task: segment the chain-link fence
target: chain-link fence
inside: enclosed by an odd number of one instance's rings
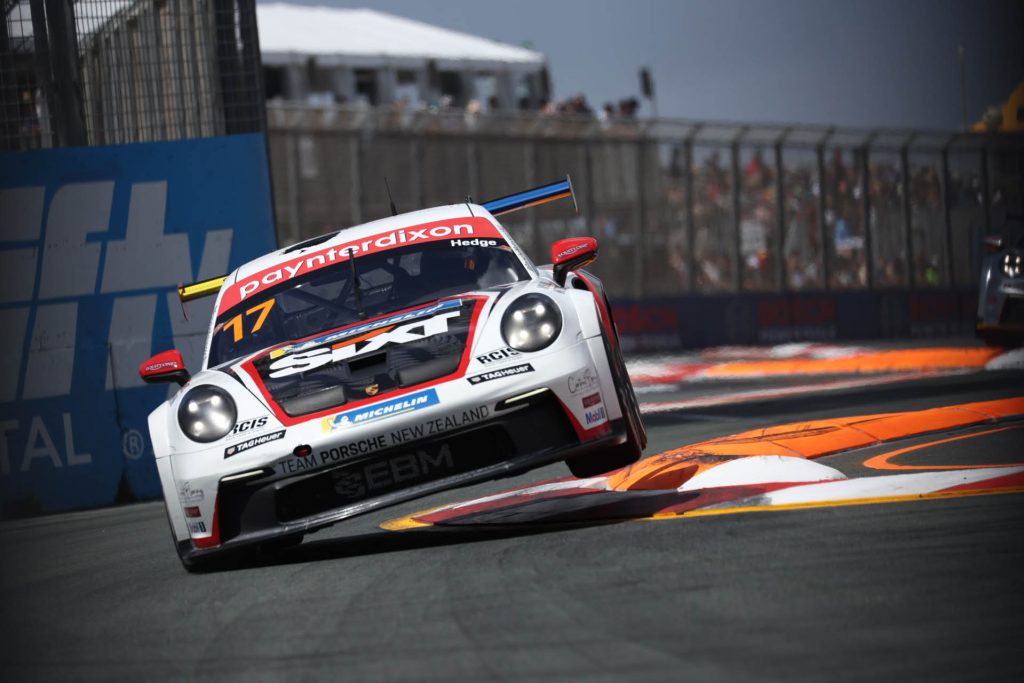
[[[561,206],[547,206],[504,217],[503,222],[537,262],[548,262],[547,249],[558,238],[581,234],[598,236],[603,249],[596,270],[619,295],[656,296],[695,291],[778,291],[782,290],[971,287],[976,284],[984,234],[1001,230],[1009,215],[1021,215],[1024,202],[1024,142],[1020,136],[875,131],[663,121],[605,121],[535,116],[509,117],[377,109],[319,108],[274,104],[267,110],[279,240],[282,245],[330,230],[389,215],[384,180],[387,176],[401,211],[476,198],[490,199],[571,174],[578,193],[580,216]]]
[[[4,12],[0,42],[0,151],[80,145],[96,145],[194,138],[259,131],[265,126],[254,0],[1,0]]]

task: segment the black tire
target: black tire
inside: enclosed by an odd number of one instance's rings
[[[1016,348],[1024,344],[1024,333],[1001,330],[985,329],[983,330],[976,330],[976,335],[986,346],[993,347],[1000,347],[1008,349]]]
[[[574,477],[585,478],[599,475],[634,464],[640,457],[647,443],[647,435],[640,411],[639,404],[625,365],[613,320],[610,320],[612,332],[617,338],[613,341],[604,336],[604,343],[618,397],[623,414],[627,436],[626,441],[620,445],[611,447],[600,453],[568,459],[565,462]],[[605,307],[611,317],[611,308],[605,296]]]
[[[169,528],[172,542],[175,548],[176,553],[184,569],[190,573],[198,573],[202,564],[194,559],[189,559],[186,553],[191,547],[191,542],[187,540],[185,541],[178,541],[174,533],[174,529],[170,517],[169,510],[165,501],[165,513]]]

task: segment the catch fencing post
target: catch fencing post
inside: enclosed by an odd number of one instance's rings
[[[834,129],[829,128],[816,146],[816,157],[819,189],[817,219],[817,228],[819,239],[819,247],[821,254],[823,288],[828,291],[831,287],[830,278],[830,270],[829,247],[827,243],[827,233],[825,221],[826,203],[827,181],[824,158],[825,150],[828,141],[834,133]]]
[[[688,283],[690,292],[696,291],[697,285],[696,232],[694,196],[693,165],[693,152],[694,138],[702,128],[701,124],[696,124],[684,140],[683,144],[685,169],[684,173],[686,192],[685,207],[687,226]]]
[[[861,173],[862,197],[862,209],[864,225],[863,246],[865,258],[865,284],[868,289],[873,289],[875,277],[875,270],[872,235],[871,204],[870,196],[871,192],[870,149],[871,145],[877,136],[877,131],[872,131],[864,142],[863,147],[863,155]]]
[[[990,193],[988,167],[988,148],[984,145],[981,150],[981,177],[984,220],[984,234],[987,235],[991,233],[991,214]]]
[[[774,144],[775,168],[776,214],[777,225],[775,246],[776,250],[776,285],[782,291],[787,290],[787,266],[785,259],[786,213],[785,209],[783,147],[786,138],[790,132],[791,128],[785,128],[776,140]]]
[[[731,142],[732,207],[733,211],[733,283],[737,292],[742,291],[743,285],[743,266],[741,230],[742,215],[741,190],[742,178],[739,160],[739,148],[740,142],[748,130],[748,126],[743,126]]]
[[[913,132],[900,149],[900,156],[901,174],[903,179],[902,214],[904,232],[907,273],[907,281],[910,288],[916,288],[915,265],[913,255],[912,219],[910,194],[912,190],[909,166],[909,146],[917,135]]]
[[[953,237],[951,215],[951,208],[949,162],[948,156],[950,146],[957,136],[951,135],[941,150],[941,194],[945,233],[945,258],[944,262],[945,272],[945,282],[948,287],[955,286],[954,278],[955,272],[953,261]]]
[[[56,101],[54,121],[57,129],[59,144],[63,146],[78,146],[87,144],[84,126],[84,119],[80,94],[78,54],[74,7],[72,0],[46,0],[46,23],[49,30],[50,40],[52,79]]]
[[[633,295],[641,298],[644,294],[644,260],[645,254],[647,218],[646,194],[644,190],[645,180],[646,127],[641,123],[637,145],[637,188],[638,222],[634,247],[633,267],[634,271],[633,286]]]

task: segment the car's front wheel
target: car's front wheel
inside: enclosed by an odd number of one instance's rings
[[[611,309],[605,297],[605,309],[608,314],[612,334],[616,335],[616,339],[608,339],[608,332],[604,337],[604,343],[617,394],[622,410],[627,436],[626,441],[619,445],[611,447],[599,453],[566,460],[566,464],[574,477],[581,478],[592,477],[631,465],[639,459],[647,442],[646,430],[643,423],[637,398],[631,383],[611,316]]]

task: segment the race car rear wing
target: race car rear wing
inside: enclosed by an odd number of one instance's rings
[[[211,295],[216,294],[220,289],[228,276],[224,275],[187,285],[178,285],[178,291],[181,302],[185,302]]]
[[[565,179],[504,197],[488,201],[480,204],[493,215],[497,216],[562,198],[570,197],[573,201],[574,209],[578,214],[578,208],[570,176],[567,175]]]
[[[578,214],[578,206],[570,176],[567,175],[565,179],[485,202],[480,204],[493,215],[501,215],[563,198],[572,198],[574,209]],[[227,278],[227,274],[186,285],[182,284],[177,287],[181,303],[216,294]]]

